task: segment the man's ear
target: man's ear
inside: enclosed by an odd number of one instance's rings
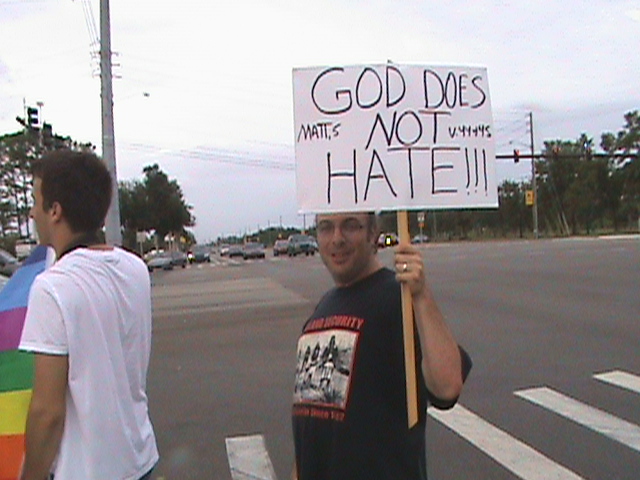
[[[56,222],[62,221],[63,217],[63,211],[61,205],[57,202],[53,202],[50,209],[48,213],[50,214],[52,219]]]

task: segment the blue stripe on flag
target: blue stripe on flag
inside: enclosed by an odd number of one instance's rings
[[[48,254],[49,249],[45,246],[38,246],[26,260],[23,264],[10,278],[5,286],[0,291],[0,311],[4,311],[27,306],[29,292],[32,284],[36,276],[46,269],[49,262],[46,260],[51,257]]]

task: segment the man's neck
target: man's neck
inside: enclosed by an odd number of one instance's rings
[[[53,247],[56,252],[56,257],[59,259],[66,254],[75,249],[83,247],[90,247],[95,246],[101,243],[96,233],[94,232],[85,232],[75,233],[69,232],[70,234],[62,236],[59,241],[54,243]]]

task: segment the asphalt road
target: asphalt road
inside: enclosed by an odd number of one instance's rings
[[[640,469],[640,392],[634,390],[640,381],[640,237],[608,239],[576,239],[427,245],[423,250],[434,293],[459,342],[470,352],[475,364],[459,403],[460,407],[441,416],[435,411],[428,419],[428,464],[430,480],[489,479],[493,480],[594,479],[637,480]],[[213,258],[211,264],[193,265],[184,270],[153,273],[154,329],[152,358],[148,381],[151,412],[162,459],[153,477],[169,479],[230,479],[224,438],[256,433],[262,434],[279,480],[289,478],[292,462],[290,413],[297,334],[322,293],[333,284],[317,256],[248,261]],[[379,252],[384,262],[391,265],[390,250]],[[620,378],[628,382],[620,386],[610,384]]]

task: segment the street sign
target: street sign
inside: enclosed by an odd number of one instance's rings
[[[527,206],[533,206],[534,204],[534,194],[533,190],[527,190],[525,194],[525,201]]]

